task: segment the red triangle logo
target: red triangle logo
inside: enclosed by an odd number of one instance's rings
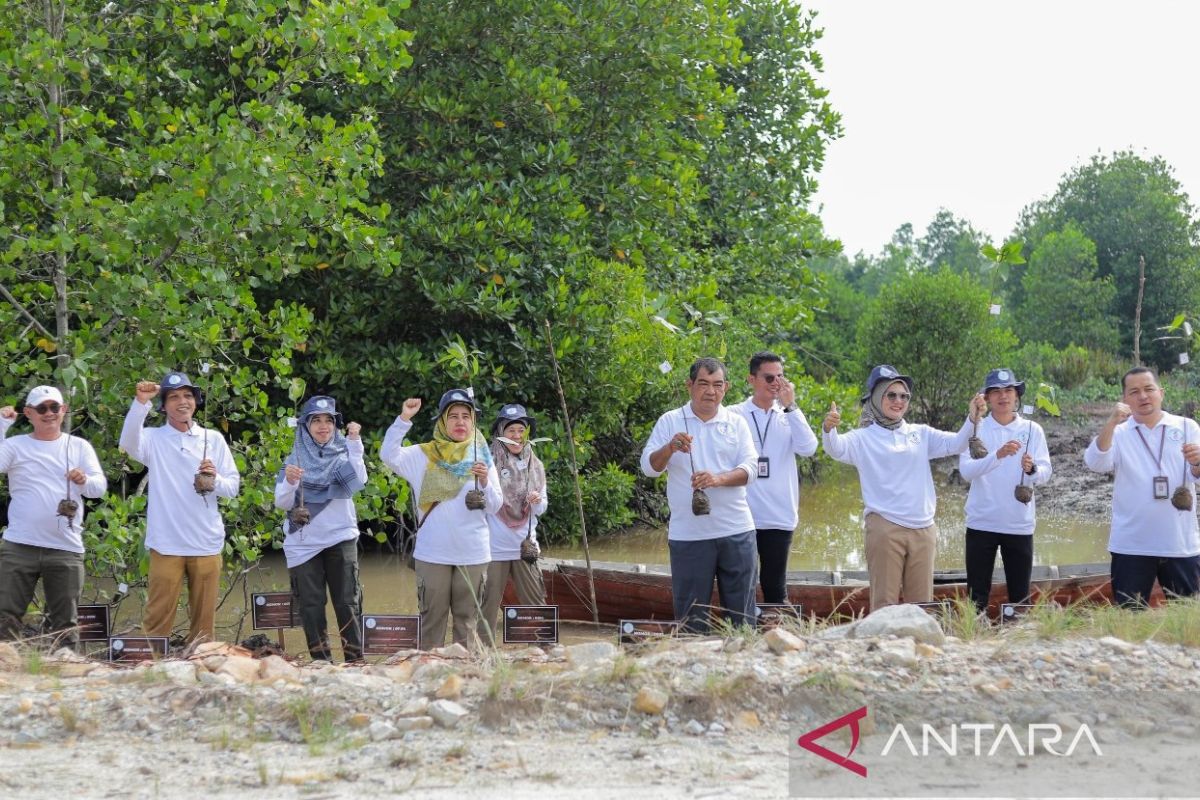
[[[850,759],[860,740],[859,721],[866,717],[868,707],[864,706],[802,735],[797,741],[799,746],[848,770],[862,777],[867,777],[867,767]],[[834,731],[846,726],[850,726],[852,739],[849,752],[843,756],[815,742],[819,739]]]

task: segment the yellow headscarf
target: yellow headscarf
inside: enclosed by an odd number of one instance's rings
[[[446,424],[446,415],[454,405],[450,405],[436,423],[432,441],[418,445],[427,457],[427,464],[418,501],[418,506],[423,519],[437,502],[449,500],[457,496],[465,484],[472,479],[471,468],[476,461],[481,461],[491,468],[493,461],[488,444],[476,427],[472,436],[461,442],[454,441],[448,434]]]

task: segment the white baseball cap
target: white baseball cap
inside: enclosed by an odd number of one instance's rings
[[[33,388],[29,393],[24,404],[28,406],[35,407],[47,401],[52,401],[62,405],[64,404],[63,396],[57,387],[43,385]]]

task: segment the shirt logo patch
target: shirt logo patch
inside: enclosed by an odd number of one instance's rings
[[[917,431],[912,431],[907,436],[908,440],[913,444],[919,444],[921,441],[920,433]]]
[[[732,434],[732,426],[727,422],[720,422],[717,426],[717,430],[719,434],[726,437],[730,437]]]
[[[1016,436],[1016,440],[1023,444],[1029,441],[1029,436],[1028,432],[1021,432]]]
[[[503,468],[500,472],[501,477],[506,479],[510,477],[512,473],[508,468]]]
[[[1174,428],[1168,428],[1167,433],[1167,438],[1174,442],[1180,442],[1183,438],[1183,434],[1181,430]]]

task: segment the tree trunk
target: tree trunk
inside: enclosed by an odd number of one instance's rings
[[[1140,355],[1141,315],[1143,301],[1145,280],[1145,263],[1144,256],[1139,256],[1139,274],[1138,295],[1135,310],[1135,314],[1133,338],[1133,361],[1135,366],[1142,366]]]
[[[61,383],[61,372],[69,365],[71,357],[69,342],[70,325],[67,289],[67,275],[68,253],[60,235],[51,270],[52,284],[54,288],[56,361]],[[56,164],[53,153],[61,150],[65,141],[64,122],[61,106],[64,92],[58,76],[61,72],[57,70],[47,86],[48,113],[52,114],[53,148],[50,161],[52,172],[51,179],[55,194],[55,218],[53,224],[60,234],[65,233],[66,223],[62,213],[62,195],[65,184],[64,168]],[[61,42],[63,36],[66,7],[66,1],[43,0],[47,32],[54,41]]]

